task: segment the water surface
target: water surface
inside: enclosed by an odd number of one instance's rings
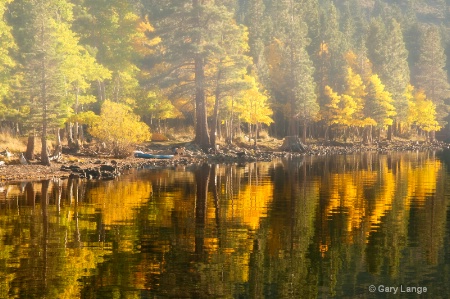
[[[0,185],[0,298],[356,298],[417,298],[444,298],[450,298],[450,232],[449,209],[450,179],[445,162],[433,153],[374,154],[367,153],[356,155],[283,159],[268,163],[254,163],[243,165],[204,165],[200,167],[159,170],[134,170],[114,181],[55,180],[7,185]],[[368,290],[372,284],[376,288],[374,294]],[[386,287],[398,288],[396,294]]]

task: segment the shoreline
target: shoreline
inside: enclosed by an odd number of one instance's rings
[[[149,168],[160,169],[181,166],[192,166],[204,163],[217,164],[264,162],[269,162],[276,158],[287,157],[345,155],[367,152],[382,153],[396,152],[427,151],[441,151],[450,148],[450,144],[442,142],[426,143],[397,141],[389,143],[385,142],[369,146],[357,144],[326,144],[314,143],[308,144],[308,149],[304,152],[288,152],[272,150],[254,150],[236,146],[222,148],[220,153],[205,154],[192,144],[186,143],[186,153],[182,155],[176,155],[171,159],[145,159],[132,156],[120,159],[108,158],[102,158],[98,156],[70,155],[64,154],[60,162],[53,162],[51,166],[43,166],[37,162],[27,165],[21,165],[13,160],[8,164],[0,166],[0,184],[5,184],[29,181],[37,181],[57,178],[61,179],[76,178],[98,180],[107,180],[114,179],[129,169]],[[144,149],[157,154],[166,153],[171,149],[172,145],[153,144]]]

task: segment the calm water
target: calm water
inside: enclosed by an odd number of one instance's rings
[[[244,165],[224,165],[182,169],[133,171],[116,181],[93,182],[78,180],[31,182],[0,187],[0,298],[384,298],[450,298],[450,173],[445,162],[432,153],[386,154],[371,154],[279,160],[271,163],[256,163]],[[375,286],[375,293],[368,291],[371,285]]]

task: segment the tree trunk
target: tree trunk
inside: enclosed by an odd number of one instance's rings
[[[73,135],[72,124],[69,122],[68,121],[66,125],[67,135],[67,140],[69,147],[72,147],[74,143]]]
[[[430,131],[429,134],[429,140],[430,142],[434,142],[435,140],[435,131],[433,130],[434,131]]]
[[[197,144],[205,151],[211,148],[210,139],[208,131],[207,114],[206,106],[205,87],[205,75],[204,66],[205,64],[204,59],[200,54],[196,54],[194,59],[195,69],[195,88],[196,122],[195,138],[194,141]],[[202,37],[200,33],[195,37],[194,45],[200,45],[202,42]],[[194,10],[199,10],[200,5],[199,0],[193,0],[192,2]],[[199,28],[202,26],[200,16],[197,16],[195,22],[195,26]]]
[[[50,162],[48,153],[47,148],[47,141],[46,136],[43,135],[41,139],[42,144],[41,151],[41,164],[43,165],[50,166]]]
[[[195,76],[196,94],[195,98],[196,106],[196,123],[195,142],[206,152],[211,146],[208,131],[207,117],[206,104],[204,81],[205,74],[204,73],[204,63],[203,58],[197,55],[195,62]]]
[[[25,155],[25,158],[28,160],[33,160],[34,156],[35,144],[35,137],[34,135],[30,135],[28,138],[27,147]]]
[[[74,126],[74,140],[76,151],[80,150],[79,149],[79,125],[78,121],[75,121]],[[78,114],[79,98],[79,89],[77,86],[76,90],[76,94],[75,99],[76,99],[75,103],[74,112],[76,116]]]
[[[307,124],[305,120],[303,123],[302,138],[302,142],[306,144],[307,134]]]
[[[387,140],[392,141],[392,125],[389,125],[388,127],[387,136]]]
[[[217,74],[216,82],[217,82],[216,88],[215,91],[215,99],[213,116],[211,126],[210,136],[211,140],[211,145],[215,150],[216,146],[217,132],[218,121],[218,117],[220,101],[220,91],[219,86],[218,86],[221,79],[221,71],[219,70]],[[219,66],[222,62],[222,59],[219,63]]]
[[[257,145],[257,141],[259,132],[259,127],[257,123],[255,126],[254,142],[254,146],[256,150]]]

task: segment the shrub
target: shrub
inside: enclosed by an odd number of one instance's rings
[[[108,147],[112,149],[115,156],[123,156],[129,154],[133,146],[139,143],[150,140],[151,136],[149,128],[146,124],[140,121],[139,117],[132,112],[131,108],[123,104],[106,101],[102,105],[100,115],[98,119],[94,121],[92,126],[89,131],[91,135],[101,141],[106,143]]]

